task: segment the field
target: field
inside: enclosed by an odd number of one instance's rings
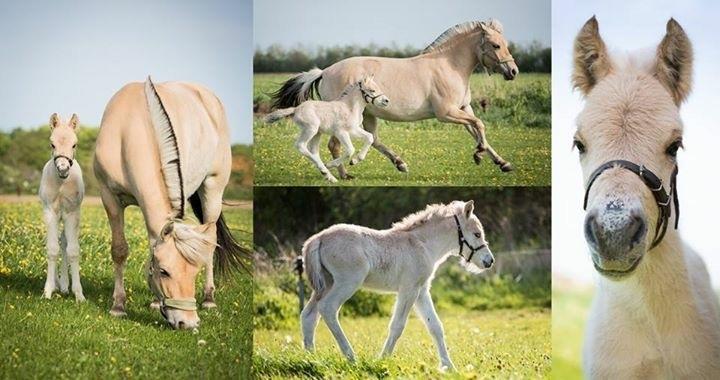
[[[248,378],[250,369],[252,346],[251,277],[243,274],[217,281],[217,310],[199,311],[202,324],[198,332],[174,331],[163,320],[159,312],[148,308],[152,296],[147,286],[143,268],[149,253],[142,214],[136,207],[127,209],[126,231],[131,253],[126,271],[126,286],[128,297],[128,316],[122,320],[109,316],[113,284],[109,226],[102,206],[87,200],[83,207],[80,237],[81,255],[81,280],[87,302],[77,305],[73,296],[55,294],[51,301],[41,298],[45,278],[46,264],[44,245],[45,229],[42,222],[40,202],[0,203],[0,348],[0,379],[42,378]],[[252,231],[252,210],[236,208],[226,210],[226,218],[239,239],[249,246],[251,239],[247,233]]]
[[[256,329],[254,335],[255,342],[254,369],[256,376],[264,378],[279,378],[308,376],[318,378],[342,377],[359,379],[393,377],[418,378],[436,378],[442,375],[438,370],[438,361],[435,347],[422,322],[412,315],[392,357],[381,360],[377,358],[386,337],[390,317],[373,317],[353,318],[341,317],[340,321],[358,357],[358,363],[352,365],[344,359],[327,327],[321,320],[318,330],[315,353],[306,353],[302,348],[302,340],[298,324],[288,328],[278,330]],[[454,378],[546,378],[551,369],[550,320],[549,309],[522,309],[479,312],[438,312],[444,327],[449,352],[458,370]]]
[[[553,296],[552,341],[552,371],[551,378],[556,379],[582,379],[581,353],[584,330],[593,292],[591,288],[584,287],[578,288],[565,287],[554,287],[552,292]]]
[[[474,110],[486,125],[488,138],[494,148],[515,167],[515,171],[503,174],[487,157],[477,166],[472,159],[475,144],[463,126],[442,123],[434,119],[411,123],[381,122],[378,130],[381,140],[400,155],[409,166],[409,173],[401,173],[380,153],[372,148],[366,160],[356,167],[349,168],[355,179],[338,183],[345,186],[396,185],[425,185],[536,186],[550,185],[550,76],[546,74],[522,74],[515,81],[507,82],[496,76],[476,74],[471,77]],[[259,185],[302,185],[323,186],[328,184],[309,161],[298,153],[293,146],[298,130],[288,119],[269,126],[259,118],[269,109],[270,96],[289,75],[285,74],[255,74],[254,100],[257,113],[254,125],[254,155],[256,162],[255,183]],[[328,161],[330,156],[326,148],[328,136],[323,138],[321,153],[323,160]],[[488,111],[483,113],[479,104],[483,99],[489,102]]]

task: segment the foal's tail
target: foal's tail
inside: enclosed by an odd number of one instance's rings
[[[276,122],[284,118],[289,117],[293,115],[295,111],[295,107],[290,107],[292,108],[287,108],[278,110],[271,113],[265,116],[264,121],[269,124]]]
[[[322,78],[323,71],[317,68],[312,69],[312,70],[298,74],[285,82],[279,90],[272,94],[273,104],[273,108],[280,109],[284,108],[295,107],[306,100],[311,99],[315,96],[319,96],[318,91],[319,82]]]
[[[320,238],[311,238],[305,242],[302,250],[303,254],[305,269],[312,289],[316,292],[318,297],[322,295],[327,287],[326,280],[329,279],[329,274],[322,264],[320,257],[320,253],[322,242]]]

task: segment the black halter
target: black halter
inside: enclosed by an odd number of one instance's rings
[[[676,165],[671,176],[669,192],[666,192],[661,179],[645,167],[626,160],[613,160],[603,164],[592,173],[587,184],[583,208],[587,209],[588,198],[590,190],[595,180],[606,170],[615,167],[621,167],[634,173],[640,177],[643,182],[651,191],[659,208],[658,219],[656,225],[655,237],[650,248],[651,250],[661,242],[665,235],[671,214],[670,198],[672,198],[676,213],[675,218],[675,229],[678,228],[680,210],[676,183],[676,179],[678,172],[678,167]]]
[[[67,156],[63,155],[56,155],[53,157],[53,161],[55,165],[56,163],[56,161],[60,158],[64,158],[68,160],[69,162],[70,167],[72,167],[73,163],[73,159]]]
[[[456,223],[458,235],[459,253],[457,254],[468,262],[472,259],[473,255],[478,251],[486,247],[488,245],[483,244],[476,248],[476,247],[471,246],[465,238],[460,225],[457,215],[453,215]],[[462,254],[463,250],[466,245],[471,251],[466,259]]]
[[[375,104],[374,101],[378,98],[384,95],[385,94],[380,93],[374,96],[370,95],[362,86],[360,83],[359,88],[360,90],[364,100],[367,104]]]

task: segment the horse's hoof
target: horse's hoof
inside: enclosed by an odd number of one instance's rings
[[[43,298],[47,299],[51,299],[52,297],[52,291],[44,291],[43,294]]]
[[[86,299],[83,294],[82,292],[78,292],[76,293],[75,294],[75,298],[76,302],[81,303],[86,301]]]
[[[482,153],[478,151],[473,154],[473,159],[476,165],[478,165],[481,163],[482,157]]]
[[[215,302],[213,301],[205,301],[200,305],[205,309],[210,309],[217,308],[217,306]]]
[[[160,302],[158,301],[154,301],[148,306],[152,309],[160,310]]]
[[[397,170],[401,172],[406,173],[409,171],[407,164],[403,161],[399,159],[396,162],[396,166]]]
[[[127,315],[124,309],[124,307],[114,306],[110,311],[111,316],[116,317],[124,317]]]
[[[351,180],[355,178],[354,176],[347,173],[346,174],[341,176],[340,178],[343,180]]]
[[[331,177],[326,177],[327,180],[332,183],[336,183],[339,181],[333,176],[329,176]]]
[[[509,162],[505,162],[505,163],[500,165],[500,168],[502,172],[509,172],[515,169],[513,167]]]

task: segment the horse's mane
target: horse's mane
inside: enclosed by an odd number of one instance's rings
[[[182,223],[174,223],[172,234],[174,239],[175,245],[178,251],[187,261],[196,266],[207,264],[213,255],[208,255],[207,252],[213,252],[210,248],[214,247],[214,243],[203,234],[196,231],[189,225]]]
[[[435,218],[442,218],[449,217],[455,214],[457,210],[456,204],[452,203],[447,205],[443,204],[433,204],[429,205],[423,210],[416,212],[405,217],[400,221],[392,224],[392,229],[398,231],[409,231],[417,228],[425,224]]]
[[[486,22],[476,21],[471,21],[455,25],[444,32],[438,37],[420,53],[423,54],[434,51],[438,51],[450,45],[459,36],[463,36],[476,31],[480,30],[481,25],[484,25],[489,28],[492,29],[501,34],[503,33],[503,26],[497,19],[491,19]]]

